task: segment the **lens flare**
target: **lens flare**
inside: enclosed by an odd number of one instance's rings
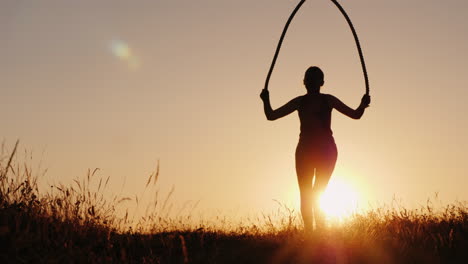
[[[140,66],[140,64],[139,60],[133,53],[131,49],[127,43],[123,41],[119,40],[113,40],[110,45],[110,49],[113,55],[120,60],[126,63],[129,68],[133,70],[137,70]]]
[[[127,59],[130,57],[131,53],[129,48],[128,45],[122,42],[118,41],[114,42],[113,42],[111,46],[113,52],[115,56],[121,59]]]

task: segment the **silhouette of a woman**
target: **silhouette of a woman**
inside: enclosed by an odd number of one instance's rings
[[[307,92],[307,94],[295,98],[276,110],[272,110],[270,102],[268,89],[263,89],[260,95],[264,105],[264,111],[268,120],[275,120],[285,116],[297,110],[300,118],[300,136],[295,155],[296,161],[296,171],[299,185],[301,202],[301,211],[305,230],[309,231],[313,229],[313,220],[315,220],[316,228],[320,228],[324,223],[324,217],[319,207],[318,200],[321,193],[325,190],[335,166],[337,155],[337,150],[331,128],[331,113],[334,108],[346,116],[359,120],[370,103],[370,96],[366,95],[362,97],[361,103],[357,109],[353,109],[349,107],[332,95],[320,93],[320,89],[324,84],[324,75],[321,69],[315,66],[310,68],[305,72],[304,82]]]

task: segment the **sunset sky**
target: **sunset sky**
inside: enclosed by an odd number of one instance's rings
[[[173,203],[182,204],[188,201],[200,201],[198,209],[240,214],[276,208],[275,200],[297,207],[299,198],[294,166],[294,153],[299,133],[299,120],[296,113],[274,122],[266,121],[259,96],[284,23],[299,0],[250,0],[62,1],[28,1],[6,0],[0,2],[0,31],[2,42],[0,50],[1,128],[0,138],[10,147],[20,138],[22,148],[33,152],[33,163],[48,168],[44,183],[69,182],[85,175],[88,168],[100,168],[102,177],[111,176],[112,192],[133,195],[141,193],[149,175],[160,161],[159,189],[166,191],[175,186]],[[420,0],[408,1],[342,0],[342,4],[353,20],[362,43],[370,77],[372,102],[361,120],[355,121],[335,112],[331,120],[339,155],[332,181],[345,182],[358,193],[360,205],[387,203],[395,197],[412,206],[422,204],[437,192],[443,201],[466,200],[468,132],[468,73],[468,2],[464,0]],[[361,67],[352,35],[345,20],[329,0],[308,0],[292,22],[270,84],[271,101],[274,108],[305,92],[302,81],[305,70],[312,65],[320,66],[325,74],[325,85],[321,92],[333,94],[352,107],[357,107],[365,90]]]

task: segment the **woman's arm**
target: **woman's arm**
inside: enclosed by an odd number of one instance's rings
[[[268,90],[264,89],[263,89],[261,94],[260,95],[264,105],[264,110],[266,118],[271,121],[274,120],[281,118],[293,112],[298,109],[301,97],[297,97],[293,99],[281,107],[275,110],[273,110],[270,103],[269,94]]]
[[[333,109],[334,108],[343,114],[351,118],[356,119],[360,119],[362,116],[366,108],[369,106],[370,102],[370,96],[368,95],[364,95],[361,100],[361,103],[357,109],[353,109],[348,106],[335,97],[330,95],[329,98],[330,105]]]

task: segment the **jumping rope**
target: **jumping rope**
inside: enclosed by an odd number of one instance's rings
[[[359,55],[363,71],[365,81],[366,89],[366,95],[369,95],[369,81],[363,54],[361,46],[355,29],[350,18],[341,5],[335,0],[331,0],[337,7],[341,12],[347,21],[352,32],[355,40]],[[276,51],[274,55],[273,60],[266,79],[265,88],[267,91],[270,78],[272,73],[283,42],[285,36],[289,26],[294,17],[306,0],[301,0],[293,11],[288,20],[284,28],[277,47]]]

